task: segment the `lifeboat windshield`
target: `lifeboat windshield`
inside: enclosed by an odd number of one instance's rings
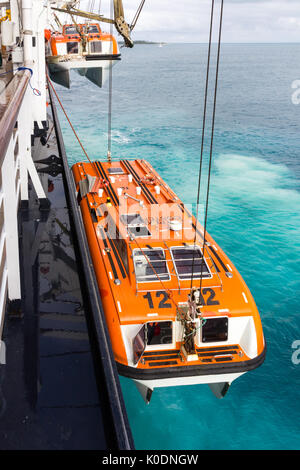
[[[64,29],[64,34],[69,35],[76,35],[74,34],[78,35],[78,32],[75,26],[66,26]]]
[[[86,30],[87,34],[98,34],[100,33],[99,29],[97,25],[91,25],[87,26]]]

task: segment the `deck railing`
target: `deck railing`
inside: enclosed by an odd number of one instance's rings
[[[12,301],[21,298],[18,224],[18,210],[21,193],[21,175],[22,171],[21,158],[23,152],[30,149],[31,135],[31,125],[25,98],[31,73],[25,70],[16,74],[0,95],[0,340],[2,331],[7,298]]]

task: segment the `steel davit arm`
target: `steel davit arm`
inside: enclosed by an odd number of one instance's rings
[[[78,9],[73,6],[67,5],[63,8],[52,7],[52,9],[72,15],[79,16],[101,22],[109,23],[114,25],[119,34],[123,37],[126,47],[133,47],[133,42],[130,36],[131,30],[130,26],[127,23],[124,18],[124,10],[122,0],[114,0],[114,19],[110,19],[98,14],[90,12],[86,12]]]

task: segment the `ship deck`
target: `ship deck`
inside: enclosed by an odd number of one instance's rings
[[[90,292],[94,274],[82,266],[83,258],[87,257],[78,217],[72,208],[72,197],[65,151],[55,107],[48,109],[49,129],[42,143],[40,137],[34,138],[33,157],[50,204],[41,208],[33,188],[30,189],[29,202],[21,207],[19,214],[20,251],[22,278],[22,304],[11,304],[6,313],[3,336],[6,347],[6,365],[0,366],[0,449],[10,450],[41,449],[132,449],[134,446],[116,370],[105,327],[101,320],[101,304],[96,294]]]

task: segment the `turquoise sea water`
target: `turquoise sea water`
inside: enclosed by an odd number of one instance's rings
[[[125,378],[120,379],[137,449],[300,449],[300,366],[292,362],[293,342],[300,339],[299,285],[300,211],[299,177],[300,173],[300,106],[292,103],[292,82],[300,77],[300,45],[236,45],[224,44],[222,50],[216,124],[211,194],[209,205],[208,230],[236,265],[251,290],[260,312],[267,344],[267,355],[263,366],[235,380],[224,400],[217,400],[206,386],[177,387],[154,390],[150,406],[146,406],[133,383]],[[114,68],[113,81],[112,154],[114,158],[143,158],[149,160],[186,204],[192,204],[196,201],[198,167],[201,140],[202,112],[206,51],[206,45],[173,45],[159,48],[155,45],[138,45],[132,50],[122,50],[123,58]],[[71,91],[55,85],[70,117],[92,159],[106,157],[107,139],[108,85],[101,89],[73,73]],[[70,165],[85,158],[62,114],[61,121]],[[208,145],[206,141],[205,166],[207,171]]]

